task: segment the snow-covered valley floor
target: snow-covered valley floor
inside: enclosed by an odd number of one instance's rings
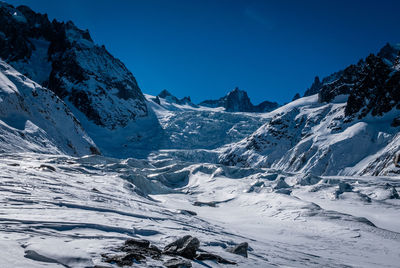
[[[188,234],[198,238],[201,243],[200,248],[235,262],[242,267],[400,267],[400,200],[396,191],[400,186],[400,179],[391,177],[319,177],[308,174],[294,174],[265,169],[228,167],[214,164],[197,164],[159,157],[154,157],[147,160],[105,158],[100,156],[77,157],[22,153],[18,154],[3,154],[0,158],[0,267],[113,267],[103,262],[101,254],[110,252],[128,238],[132,237],[145,239],[160,248],[180,237]],[[249,242],[249,254],[247,258],[227,252],[226,248],[242,242]],[[161,260],[146,259],[146,263],[135,263],[137,267],[149,266],[162,268],[162,263],[170,257],[163,256]],[[193,267],[219,267],[224,265],[209,261],[193,261]]]

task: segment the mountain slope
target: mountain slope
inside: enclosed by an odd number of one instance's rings
[[[269,114],[271,121],[260,128],[250,136],[235,144],[228,145],[223,148],[219,160],[222,164],[252,167],[268,167],[282,170],[305,173],[310,172],[320,175],[357,174],[387,175],[400,172],[392,160],[400,149],[398,133],[398,127],[392,127],[391,122],[400,115],[399,111],[395,109],[383,116],[369,116],[362,119],[349,120],[345,115],[346,102],[319,104],[317,94],[309,97],[302,98],[280,108]]]
[[[23,152],[28,151],[49,154],[59,154],[63,153],[73,155],[82,155],[98,153],[98,150],[93,142],[84,131],[78,121],[65,104],[54,93],[47,89],[42,87],[19,73],[5,62],[0,60],[0,150],[3,152]]]
[[[400,116],[400,83],[399,58],[400,46],[387,45],[376,55],[370,55],[356,65],[352,65],[342,71],[338,72],[321,82],[316,78],[311,91],[320,93],[311,96],[296,100],[270,113],[271,121],[264,125],[249,137],[235,144],[226,146],[220,156],[220,162],[225,164],[258,167],[270,167],[283,170],[301,172],[310,172],[321,175],[354,174],[371,174],[375,175],[398,174],[400,170],[393,160],[400,149],[398,124]]]
[[[102,46],[97,46],[92,40],[88,31],[79,30],[71,21],[65,23],[54,20],[50,22],[46,15],[39,14],[24,6],[14,7],[1,2],[0,7],[0,56],[22,73],[53,91],[61,98],[81,112],[78,116],[82,122],[86,122],[83,117],[87,118],[90,123],[109,129],[121,128],[137,118],[148,115],[144,97],[132,73],[126,68],[122,62],[115,58]]]

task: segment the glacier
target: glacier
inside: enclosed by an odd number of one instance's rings
[[[123,263],[133,267],[202,267],[398,267],[400,242],[400,172],[399,97],[396,92],[399,80],[400,46],[387,44],[378,54],[320,80],[316,79],[304,96],[282,106],[268,101],[254,107],[244,90],[235,89],[220,99],[194,104],[188,96],[180,99],[165,91],[157,96],[142,93],[133,74],[103,47],[94,43],[88,31],[81,30],[71,22],[48,21],[47,15],[38,14],[23,5],[17,8],[0,1],[0,267],[120,267]],[[169,249],[188,236],[195,251],[191,257]]]

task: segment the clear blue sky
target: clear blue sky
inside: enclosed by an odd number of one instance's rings
[[[195,102],[207,99],[221,97],[236,86],[247,91],[253,102],[258,103],[264,100],[273,100],[283,103],[289,101],[297,91],[303,94],[305,89],[310,86],[315,75],[322,77],[356,62],[370,53],[376,53],[386,42],[399,43],[400,39],[399,15],[400,1],[336,0],[303,1],[209,0],[72,0],[7,0],[14,5],[24,4],[41,13],[48,13],[49,17],[61,20],[72,20],[80,28],[89,29],[92,37],[98,44],[104,44],[111,53],[123,61],[136,77],[144,93],[156,94],[164,88],[179,97],[190,95]]]

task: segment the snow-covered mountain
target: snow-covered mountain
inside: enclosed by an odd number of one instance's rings
[[[198,105],[202,106],[214,108],[220,107],[224,108],[227,112],[257,112],[259,113],[272,111],[278,107],[278,104],[275,102],[265,101],[257,105],[253,105],[250,100],[248,96],[246,91],[240,90],[239,88],[235,88],[235,89],[231,91],[225,96],[217,100],[205,100]]]
[[[321,175],[354,174],[398,174],[399,170],[394,159],[400,150],[399,129],[400,106],[399,90],[400,86],[399,57],[399,46],[386,45],[377,55],[370,55],[366,59],[339,72],[320,82],[317,78],[313,85],[319,84],[319,93],[314,95],[296,100],[268,114],[271,120],[250,136],[235,144],[227,145],[220,156],[220,162],[229,165],[237,165],[253,167],[269,167],[283,170],[301,172],[310,172]]]
[[[94,44],[88,31],[80,30],[70,21],[65,23],[54,20],[50,22],[46,15],[36,13],[26,6],[14,7],[2,2],[0,6],[0,57],[9,63],[16,69],[33,80],[53,91],[69,105],[77,109],[81,113],[75,114],[86,126],[86,122],[108,129],[114,129],[124,127],[130,122],[147,115],[147,108],[144,97],[132,73],[126,68],[122,62],[112,56],[104,47]]]
[[[302,99],[297,94],[293,101],[279,108],[276,103],[266,102],[254,106],[245,92],[237,88],[221,99],[194,105],[188,96],[180,100],[165,90],[157,96],[143,95],[133,75],[103,47],[94,44],[88,32],[80,30],[71,22],[63,23],[54,21],[23,6],[15,8],[0,1],[0,78],[0,243],[0,267],[166,267],[399,267],[400,228],[398,222],[400,203],[400,174],[399,45],[386,45],[379,53],[321,80],[317,79]]]
[[[88,135],[87,135],[78,121],[63,101],[58,98],[53,92],[41,86],[18,72],[2,60],[0,60],[0,151],[4,153],[27,152],[38,152],[48,154],[56,154],[83,155],[95,153],[99,153],[96,146]]]
[[[5,3],[0,3],[0,57],[26,76],[56,93],[69,107],[92,139],[105,155],[117,157],[126,157],[130,156],[145,157],[152,151],[163,149],[212,149],[241,139],[250,134],[265,121],[246,115],[232,115],[224,112],[220,109],[210,109],[202,108],[192,103],[189,96],[180,100],[164,89],[158,96],[145,100],[134,77],[119,60],[115,59],[104,47],[94,44],[88,31],[80,30],[70,21],[66,23],[48,20],[47,15],[38,14],[25,6],[14,7]],[[234,90],[226,98],[226,111],[236,111],[247,110],[252,112],[271,109],[269,101],[254,107],[250,102],[245,92]],[[167,122],[167,118],[172,120]]]

